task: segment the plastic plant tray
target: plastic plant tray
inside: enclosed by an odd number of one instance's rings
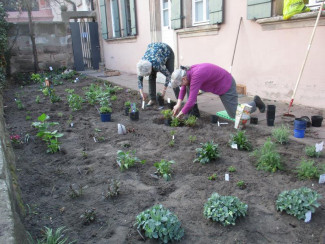
[[[220,111],[216,113],[216,115],[227,120],[233,121],[234,123],[235,119],[230,117],[229,118],[228,112],[227,114],[226,110],[222,110],[224,111]]]

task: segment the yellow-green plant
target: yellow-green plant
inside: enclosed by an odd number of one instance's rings
[[[272,136],[275,140],[277,143],[284,144],[288,143],[289,139],[290,132],[288,127],[284,125],[281,125],[281,127],[276,128],[272,130]]]
[[[315,179],[319,178],[321,169],[320,169],[316,166],[314,166],[315,162],[312,160],[307,160],[303,159],[303,161],[302,159],[297,167],[296,171],[298,175],[299,179],[303,180],[306,179]]]
[[[305,149],[305,154],[310,157],[314,157],[319,158],[321,154],[321,151],[317,152],[316,151],[316,146],[306,146]]]

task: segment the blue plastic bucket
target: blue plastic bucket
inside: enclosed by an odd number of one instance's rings
[[[299,130],[305,130],[307,125],[307,122],[304,120],[300,118],[298,118],[294,120],[294,129]]]
[[[305,134],[305,130],[303,129],[304,130],[294,129],[294,137],[299,138],[304,138]]]

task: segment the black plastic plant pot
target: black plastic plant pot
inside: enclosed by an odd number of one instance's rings
[[[310,124],[314,127],[321,127],[323,119],[323,117],[321,116],[311,116],[312,123]]]
[[[134,111],[136,112],[130,112],[129,115],[131,120],[134,121],[138,121],[139,119],[139,111]]]
[[[157,95],[157,102],[159,106],[164,106],[164,100],[163,96],[159,95]]]
[[[274,120],[275,116],[276,106],[274,105],[267,105],[266,118],[269,119]]]
[[[306,126],[309,127],[311,126],[311,121],[309,117],[307,116],[303,116],[299,119],[306,121]]]
[[[176,104],[176,102],[174,101],[170,101],[170,103],[168,103],[169,109],[173,110],[173,109]]]
[[[167,126],[171,126],[172,119],[164,119],[164,124]]]
[[[106,113],[104,114],[100,114],[101,121],[104,122],[110,122],[111,120],[111,113]]]
[[[211,115],[211,123],[216,124],[217,123],[219,119],[217,115]]]
[[[258,118],[256,117],[251,117],[250,120],[250,124],[256,124],[254,125],[258,124]]]
[[[130,115],[129,114],[130,107],[125,107],[124,110],[125,108],[124,113],[125,117],[126,116]]]

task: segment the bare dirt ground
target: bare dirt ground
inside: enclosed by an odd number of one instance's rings
[[[292,216],[276,211],[275,204],[278,194],[283,191],[306,186],[325,196],[325,188],[315,180],[299,180],[294,171],[297,164],[304,156],[305,145],[292,141],[286,145],[278,146],[286,170],[270,173],[257,170],[248,152],[231,149],[228,144],[231,134],[235,132],[232,123],[221,127],[210,123],[210,115],[203,113],[196,127],[169,127],[160,123],[161,114],[157,106],[141,112],[139,121],[131,121],[129,117],[124,115],[124,102],[128,100],[135,102],[140,108],[140,100],[136,92],[123,89],[117,93],[117,100],[112,102],[113,106],[112,122],[101,123],[97,108],[84,102],[82,109],[78,111],[71,111],[66,100],[66,88],[74,89],[77,94],[84,95],[82,88],[96,81],[85,77],[77,83],[67,82],[54,88],[63,101],[51,104],[48,97],[44,97],[38,85],[12,86],[4,92],[5,118],[9,134],[30,135],[29,143],[15,150],[18,177],[26,212],[23,222],[28,232],[35,238],[40,238],[42,228],[46,226],[55,229],[61,226],[67,227],[70,240],[75,240],[79,243],[156,243],[150,240],[143,241],[134,225],[136,215],[158,203],[162,204],[177,215],[185,231],[182,243],[324,243],[325,209],[324,197],[320,202],[322,206],[313,214],[311,222],[307,223]],[[224,227],[203,217],[203,205],[214,191],[222,195],[235,196],[248,205],[248,216],[238,219],[235,226]],[[50,115],[50,121],[59,122],[58,130],[63,133],[61,151],[54,154],[46,153],[46,145],[36,136],[37,130],[30,125],[43,113]],[[209,164],[192,163],[196,155],[195,150],[201,144],[212,140],[220,145],[221,158]],[[138,158],[146,160],[144,165],[139,164],[121,173],[116,161],[117,150],[129,151],[134,149]],[[163,179],[156,179],[151,176],[157,169],[152,165],[162,159],[174,160],[172,179],[167,182]],[[251,125],[246,128],[246,134],[255,149],[262,145],[271,134]],[[120,195],[112,199],[105,199],[104,195],[107,191],[109,179],[116,179],[121,182]],[[95,209],[97,219],[92,223],[85,225],[80,217],[87,209]],[[83,196],[74,199],[70,197],[70,185],[83,187]],[[125,125],[130,132],[125,135],[117,135],[117,122]],[[224,176],[230,166],[236,167],[237,171],[230,174],[230,182],[225,181]],[[14,98],[18,96],[26,108],[18,111]],[[174,148],[169,146],[172,130],[176,131]],[[243,191],[235,185],[241,180],[245,181],[247,186]],[[217,181],[207,180],[213,173],[217,173]],[[198,137],[192,144],[189,139],[190,135]],[[34,101],[38,94],[41,99],[39,105]],[[324,162],[324,156],[316,159],[317,163]],[[102,142],[95,142],[94,138],[101,138]],[[31,120],[26,120],[27,115],[31,116]],[[75,126],[70,126],[71,120]]]

